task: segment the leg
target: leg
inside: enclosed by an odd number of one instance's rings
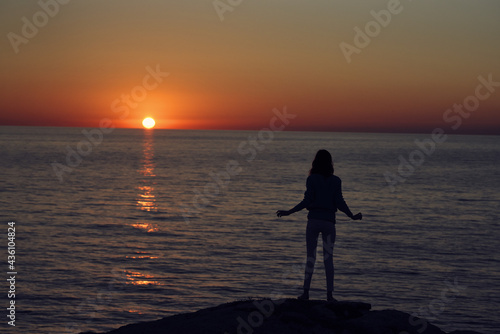
[[[317,222],[308,222],[306,230],[307,259],[306,262],[304,281],[304,295],[307,295],[307,298],[303,298],[308,300],[308,293],[311,283],[312,275],[314,271],[314,267],[316,258],[317,240],[318,242],[319,230],[313,225]]]
[[[333,300],[332,294],[334,287],[334,274],[333,255],[333,251],[336,233],[335,225],[331,223],[328,225],[325,223],[324,229],[322,230],[323,248],[323,259],[325,268],[327,288],[327,300]]]

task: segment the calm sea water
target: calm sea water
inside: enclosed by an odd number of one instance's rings
[[[430,138],[424,134],[384,134],[280,132],[270,139],[268,133],[229,131],[116,130],[104,136],[100,144],[85,147],[82,129],[72,128],[0,127],[0,142],[2,241],[4,283],[7,276],[7,221],[16,221],[16,328],[6,326],[7,285],[4,286],[2,331],[25,333],[76,333],[87,330],[104,331],[130,323],[155,319],[249,297],[297,296],[302,283],[305,248],[306,211],[279,220],[273,213],[279,209],[289,209],[301,200],[310,163],[318,149],[326,148],[334,155],[336,174],[342,178],[344,195],[353,212],[361,211],[365,219],[354,222],[339,213],[334,257],[336,297],[341,300],[357,300],[371,303],[374,309],[393,308],[426,316],[444,330],[468,329],[497,334],[500,327],[500,256],[498,250],[500,235],[500,136],[450,136],[411,174],[391,192],[384,177],[385,172],[398,173],[399,157],[419,159],[414,140]],[[312,284],[311,298],[325,298],[325,281],[322,263],[318,261]],[[64,172],[60,182],[51,164],[56,162],[66,166],[67,146],[87,156],[69,158],[73,170]],[[249,144],[257,136],[256,145]]]

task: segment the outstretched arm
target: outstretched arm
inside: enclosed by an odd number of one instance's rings
[[[289,210],[278,210],[276,213],[278,217],[291,215],[292,214],[301,210],[307,207],[307,206],[309,202],[305,197],[304,200],[303,200],[293,208]]]
[[[360,212],[358,213],[357,214],[352,216],[353,217],[349,217],[353,220],[361,220],[362,218],[362,213]]]
[[[312,182],[311,183],[310,178],[308,178],[306,182],[306,190],[304,194],[304,198],[301,202],[291,209],[289,210],[278,210],[276,213],[278,217],[287,216],[294,213],[299,211],[305,208],[311,203],[313,202],[314,198],[314,194]]]
[[[287,216],[291,214],[291,210],[278,210],[276,213],[278,217]]]
[[[341,187],[341,182],[339,182],[339,185],[336,192],[335,193],[335,202],[338,209],[343,212],[350,218],[354,220],[361,220],[362,218],[362,214],[358,213],[355,215],[351,212],[343,197]]]

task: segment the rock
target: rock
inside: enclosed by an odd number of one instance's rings
[[[370,311],[371,305],[366,303],[346,301],[330,302],[314,300],[308,301],[293,299],[272,300],[267,299],[232,302],[190,313],[176,315],[164,318],[160,320],[127,325],[103,334],[173,334],[177,333],[184,334],[278,334],[282,333],[291,334],[436,334],[447,334],[437,327],[421,319],[411,316],[407,313],[395,310]],[[481,334],[476,332],[456,331],[449,334]]]

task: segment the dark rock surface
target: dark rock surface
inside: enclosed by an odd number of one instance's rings
[[[308,334],[447,334],[423,319],[413,317],[407,313],[395,310],[370,311],[371,305],[366,303],[345,301],[335,302],[318,301],[318,300],[305,301],[294,299],[271,300],[267,299],[238,301],[221,305],[191,313],[180,314],[164,318],[160,320],[127,325],[103,334],[172,334],[176,333],[187,334],[261,334],[265,333]],[[448,334],[481,334],[473,331],[455,331]]]

